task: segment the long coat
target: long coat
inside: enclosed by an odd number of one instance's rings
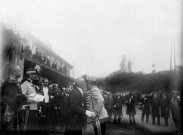
[[[17,96],[18,94],[22,94],[21,90],[17,83],[15,81],[7,80],[2,86],[2,88],[1,95],[4,102],[9,105],[12,110],[17,110],[19,108],[19,104],[17,102]]]
[[[115,110],[119,110],[122,111],[122,107],[123,101],[122,97],[119,95],[114,95],[113,98],[113,106]]]
[[[152,117],[159,117],[160,115],[160,98],[158,94],[156,93],[154,94],[153,94],[150,101],[152,113],[151,111],[152,114]]]
[[[148,115],[151,113],[150,108],[150,103],[149,98],[146,97],[141,99],[142,107],[142,112],[143,112]]]
[[[70,122],[68,122],[66,126],[67,130],[72,131],[82,131],[82,127],[83,127],[85,123],[84,119],[86,110],[84,107],[84,101],[85,101],[83,96],[82,94],[77,87],[74,87],[72,91],[70,92],[70,96],[69,103],[70,101],[71,112],[67,115],[71,115],[70,118]]]
[[[91,89],[91,93],[92,105],[92,111],[96,113],[99,117],[99,119],[101,119],[108,118],[108,114],[104,106],[104,99],[102,95],[100,90],[95,86],[94,85]]]
[[[161,117],[169,118],[170,116],[170,111],[171,101],[169,97],[162,97],[161,104]]]
[[[108,95],[104,97],[104,104],[106,109],[109,115],[110,113],[111,115],[113,108],[113,100],[112,96]]]
[[[181,116],[181,103],[180,98],[176,97],[173,97],[171,100],[171,112],[173,120],[175,124],[176,128],[180,128]]]
[[[129,115],[136,115],[135,104],[135,102],[133,98],[132,98],[130,102],[130,98],[127,103],[127,107],[126,114]]]

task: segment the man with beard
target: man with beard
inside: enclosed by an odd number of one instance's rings
[[[70,93],[73,89],[73,84],[72,83],[68,83],[67,87],[62,89],[64,90],[64,96],[64,98],[63,96],[64,100],[64,106],[63,104],[64,108],[64,118],[65,128],[66,134],[69,129],[71,119],[70,115],[71,117],[72,115],[70,104]]]
[[[42,112],[42,116],[44,116],[44,118],[40,119],[39,122],[39,126],[40,130],[45,130],[43,131],[48,132],[49,130],[49,120],[50,114],[49,116],[50,110],[50,101],[48,93],[49,91],[48,85],[49,83],[48,79],[44,78],[43,81],[43,85],[40,87],[39,92],[39,93],[45,97],[44,101],[40,103],[41,110]]]
[[[52,89],[50,89],[49,93],[48,93],[50,97],[50,116],[49,120],[50,128],[51,131],[55,131],[60,130],[59,127],[60,129],[61,109],[61,104],[62,100],[63,96],[62,98],[62,93],[58,87],[58,84],[53,84]]]

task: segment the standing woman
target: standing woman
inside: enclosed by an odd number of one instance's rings
[[[97,120],[97,116],[99,118],[100,122],[100,124],[101,130],[102,135],[105,135],[106,129],[106,124],[108,120],[108,114],[104,106],[104,99],[101,92],[97,87],[96,85],[96,81],[91,81],[89,84],[89,89],[91,90],[90,94],[92,101],[92,110],[95,114],[95,120]],[[98,128],[94,125],[94,127],[95,135],[99,135],[101,133],[99,133],[100,131],[96,129]]]

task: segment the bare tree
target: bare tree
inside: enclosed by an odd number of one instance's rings
[[[132,63],[130,59],[129,58],[128,65],[128,71],[129,73],[132,72]]]
[[[120,65],[120,68],[121,72],[126,72],[127,70],[126,61],[126,57],[127,56],[123,55]]]

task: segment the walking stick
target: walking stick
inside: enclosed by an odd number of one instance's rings
[[[100,122],[99,117],[98,115],[94,120],[97,130],[98,135],[102,135],[101,130]],[[92,106],[94,110],[93,100],[91,97],[92,102]],[[93,125],[94,127],[94,123],[92,123]]]
[[[16,115],[17,123],[17,129],[16,129],[18,133],[20,130],[19,120],[18,111]]]
[[[102,135],[101,130],[100,121],[98,116],[96,119],[96,124],[98,135]]]

